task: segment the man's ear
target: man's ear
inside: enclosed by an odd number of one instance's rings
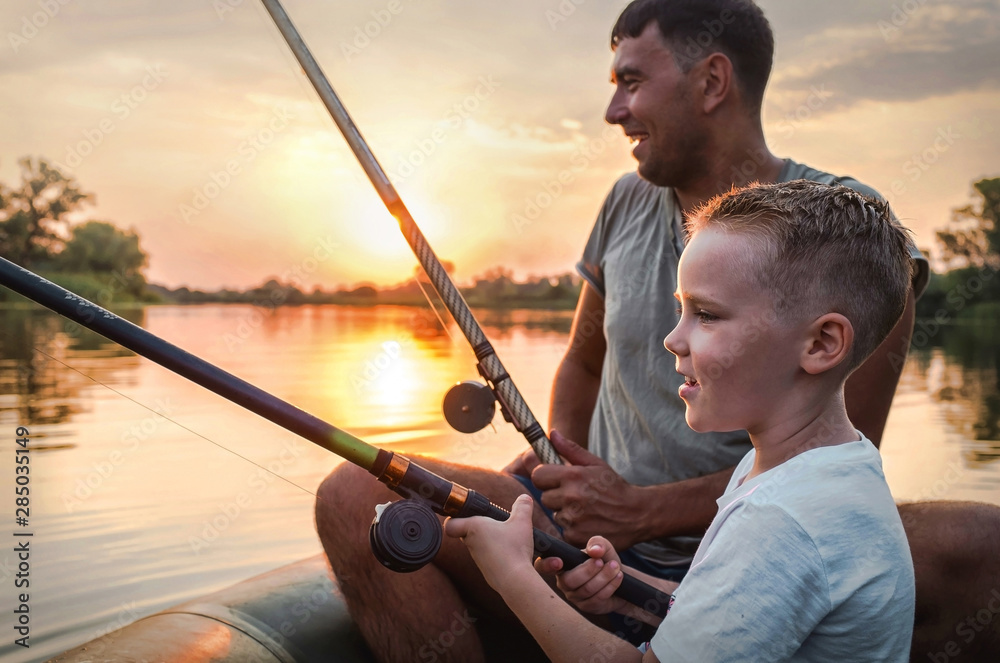
[[[808,327],[805,348],[800,359],[800,366],[809,374],[820,374],[837,366],[845,360],[853,346],[854,338],[853,326],[846,317],[838,313],[828,313],[814,320]]]
[[[701,76],[699,89],[702,95],[703,112],[710,113],[722,104],[730,93],[733,85],[733,65],[729,58],[721,52],[714,52],[697,65]]]

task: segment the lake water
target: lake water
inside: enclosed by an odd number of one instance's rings
[[[8,533],[31,530],[30,651],[12,644],[17,560],[12,545],[0,552],[0,660],[37,661],[103,634],[115,626],[322,551],[313,527],[313,490],[340,459],[150,362],[46,311],[0,308],[0,486],[14,486],[17,426],[30,430],[30,520],[27,529],[14,524],[14,489],[2,490]],[[499,469],[526,444],[498,415],[495,431],[468,436],[450,430],[440,414],[443,394],[454,381],[476,378],[475,360],[457,329],[444,330],[429,311],[409,308],[299,307],[267,311],[247,306],[155,306],[121,313],[148,330],[371,443],[400,451],[439,456]],[[1000,347],[996,328],[951,327],[920,336],[906,365],[882,445],[885,470],[896,499],[970,499],[1000,504]],[[572,313],[536,311],[477,311],[477,316],[533,411],[544,423],[553,373],[565,348]]]

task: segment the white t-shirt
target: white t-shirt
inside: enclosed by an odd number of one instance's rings
[[[751,450],[739,464],[726,491],[718,501],[719,510],[695,554],[691,570],[676,591],[673,606],[649,645],[663,662],[785,661],[836,662],[908,661],[914,617],[915,595],[913,564],[902,524],[884,477],[877,449],[862,436],[862,440],[809,450],[772,469],[741,483],[753,466],[755,451]]]

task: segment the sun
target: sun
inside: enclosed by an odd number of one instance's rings
[[[352,215],[352,221],[347,229],[349,238],[355,242],[366,254],[383,258],[399,259],[413,255],[396,219],[391,215],[377,196],[364,196],[357,204],[356,210]],[[428,241],[432,242],[430,235],[438,235],[437,231],[442,225],[439,211],[418,196],[411,196],[412,200],[404,200],[418,227],[428,237]],[[432,250],[437,248],[431,243]]]

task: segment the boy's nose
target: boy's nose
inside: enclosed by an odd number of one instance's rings
[[[665,338],[663,343],[666,350],[679,357],[687,354],[687,348],[682,336],[680,322]]]

